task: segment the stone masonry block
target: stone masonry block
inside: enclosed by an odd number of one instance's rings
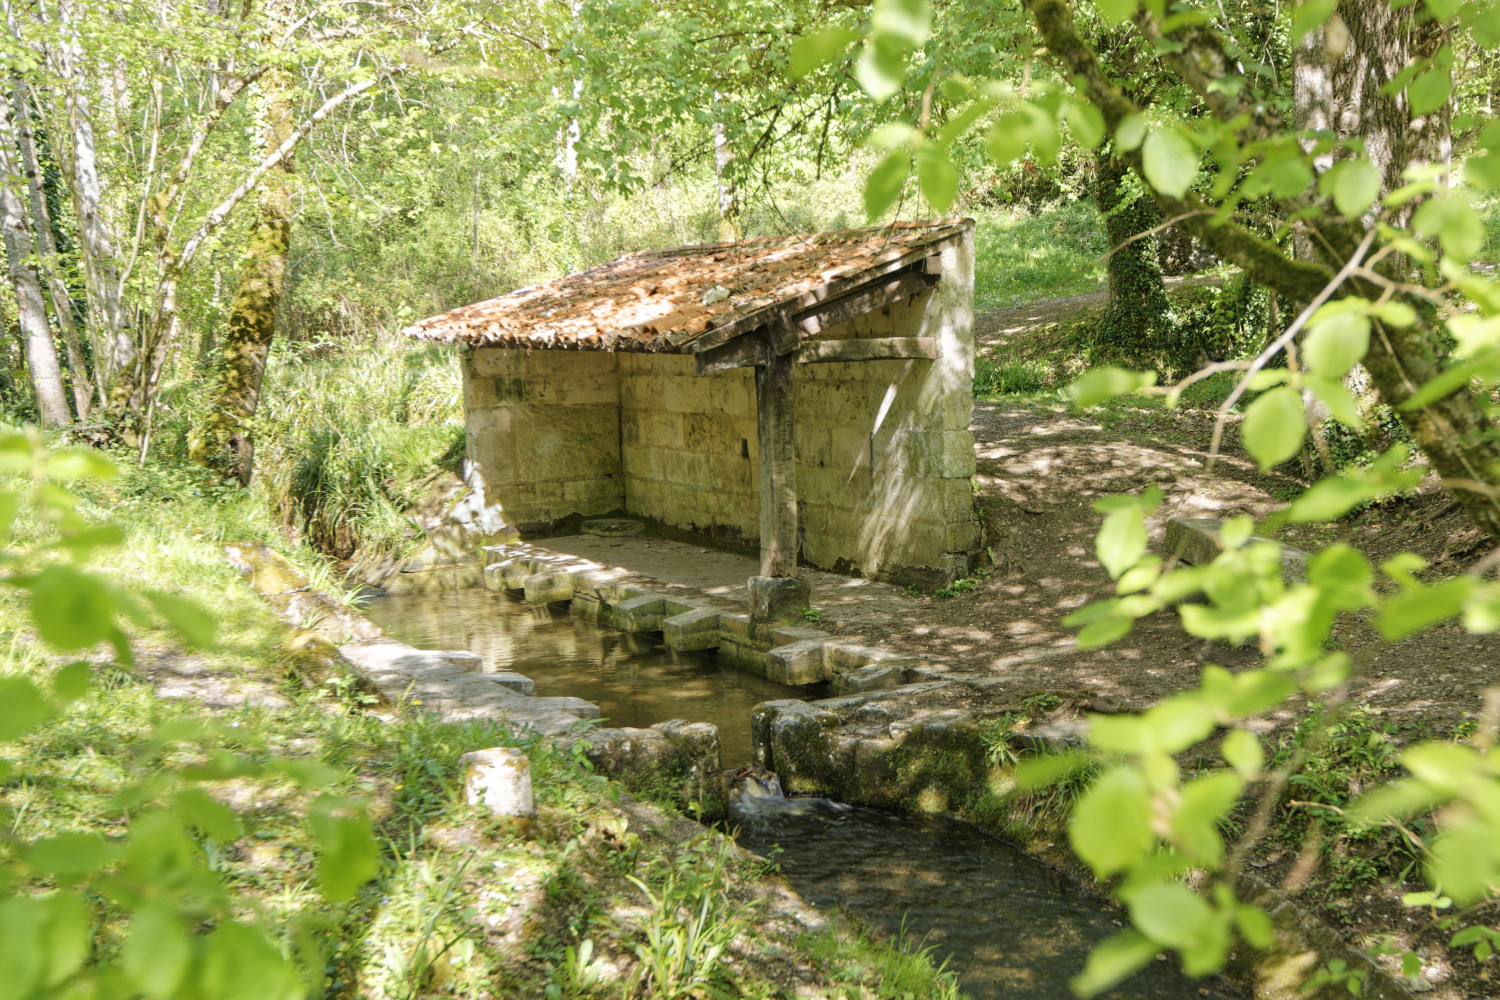
[[[661,630],[665,612],[665,602],[661,595],[643,594],[613,605],[611,609],[613,620],[619,623],[624,630],[643,633]]]
[[[832,638],[831,634],[821,630],[805,626],[795,625],[773,627],[770,631],[770,637],[774,645],[782,645],[803,640],[809,640],[826,641]]]
[[[905,669],[899,665],[873,664],[836,676],[835,689],[840,695],[895,688],[905,683]]]
[[[663,641],[668,648],[680,650],[698,650],[714,648],[720,646],[720,612],[703,609],[696,609],[662,619]]]
[[[820,640],[801,640],[773,648],[767,652],[766,678],[776,682],[791,685],[803,685],[817,683],[831,678],[824,654],[824,643]]]
[[[534,683],[532,679],[522,674],[508,671],[475,674],[476,677],[500,687],[527,696],[533,696],[535,692]]]
[[[765,577],[755,576],[746,581],[750,597],[750,615],[752,622],[795,622],[801,619],[802,609],[808,606],[810,598],[810,585],[804,577]]]
[[[545,604],[572,600],[574,590],[572,575],[565,571],[552,571],[533,575],[525,579],[523,586],[526,600],[532,603]]]
[[[948,524],[946,528],[946,541],[944,551],[951,552],[966,552],[976,550],[981,546],[981,530],[978,521],[966,521]]]

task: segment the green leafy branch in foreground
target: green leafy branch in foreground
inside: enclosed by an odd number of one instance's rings
[[[1267,770],[1264,749],[1249,724],[1301,694],[1340,702],[1353,666],[1346,653],[1327,651],[1332,628],[1344,613],[1370,612],[1385,639],[1395,641],[1458,615],[1471,632],[1500,632],[1500,584],[1468,576],[1429,585],[1415,579],[1424,562],[1408,552],[1385,561],[1378,571],[1395,585],[1387,595],[1377,589],[1376,568],[1346,544],[1331,545],[1309,558],[1303,580],[1288,580],[1279,545],[1254,538],[1251,518],[1235,518],[1222,527],[1222,552],[1209,564],[1182,568],[1148,552],[1145,517],[1162,499],[1154,487],[1138,496],[1111,497],[1096,505],[1106,516],[1096,543],[1097,556],[1116,582],[1117,596],[1085,607],[1063,621],[1078,627],[1081,648],[1102,647],[1128,634],[1136,618],[1174,607],[1188,633],[1208,640],[1258,644],[1266,666],[1234,674],[1214,664],[1205,667],[1199,687],[1171,697],[1139,716],[1093,716],[1090,731],[1092,752],[1106,767],[1076,804],[1068,830],[1073,849],[1101,879],[1120,877],[1118,892],[1135,924],[1098,947],[1074,986],[1084,996],[1096,995],[1135,971],[1164,949],[1178,952],[1189,975],[1204,975],[1223,967],[1235,932],[1258,949],[1272,945],[1272,925],[1264,912],[1243,901],[1240,880],[1244,860],[1269,829],[1273,811],[1308,752],[1305,746],[1274,770]],[[1435,810],[1436,833],[1423,844],[1425,874],[1435,891],[1463,904],[1491,897],[1500,885],[1500,754],[1493,752],[1500,691],[1493,691],[1479,732],[1468,746],[1438,741],[1414,743],[1400,757],[1411,777],[1372,791],[1350,805],[1345,817],[1357,827],[1400,823],[1406,817]],[[1415,472],[1401,468],[1405,452],[1394,452],[1355,478],[1325,481],[1309,491],[1283,515],[1293,520],[1322,520],[1341,515],[1366,498],[1408,486]],[[1088,754],[1023,761],[1017,780],[1024,787],[1043,787],[1090,761]],[[1185,779],[1174,757],[1220,732],[1224,768]],[[1229,849],[1220,830],[1248,791],[1255,799],[1244,835]],[[1195,873],[1202,893],[1184,884]]]
[[[306,821],[319,846],[318,877],[328,901],[349,899],[377,869],[377,850],[362,803],[334,794],[338,773],[312,761],[273,758],[236,730],[209,722],[178,720],[161,725],[132,748],[136,780],[124,786],[94,831],[75,830],[33,840],[14,835],[14,818],[0,805],[0,998],[8,1000],[68,996],[291,1000],[321,993],[324,970],[316,914],[298,918],[289,924],[234,894],[209,861],[207,848],[231,844],[247,834],[243,818],[213,795],[217,783],[252,781],[310,792]],[[84,568],[93,552],[124,541],[117,527],[89,523],[78,514],[76,500],[59,482],[114,476],[114,466],[94,452],[45,452],[33,432],[0,437],[0,583],[23,592],[31,621],[44,645],[62,653],[83,653],[107,641],[122,665],[132,661],[122,622],[149,625],[154,610],[193,648],[214,642],[216,624],[193,604],[167,593],[129,591]],[[89,693],[94,665],[82,660],[55,667],[45,679],[36,671],[0,676],[0,744],[15,745]],[[9,780],[12,762],[0,757],[0,785]]]

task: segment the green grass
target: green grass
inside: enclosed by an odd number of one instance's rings
[[[982,310],[1013,307],[1032,302],[1096,291],[1105,276],[1104,262],[1099,259],[1108,249],[1099,213],[1091,202],[1079,201],[1034,214],[1010,209],[976,213],[975,309]]]
[[[801,941],[763,927],[766,868],[727,849],[715,833],[628,832],[621,787],[596,775],[581,754],[488,722],[445,723],[417,714],[381,718],[285,679],[282,624],[226,563],[219,543],[244,537],[276,541],[279,529],[254,491],[225,490],[191,468],[150,464],[113,480],[76,485],[82,514],[94,521],[107,512],[125,532],[124,544],[100,548],[91,567],[129,587],[168,590],[200,604],[219,624],[219,641],[207,651],[186,650],[166,627],[143,620],[126,626],[141,671],[117,666],[84,649],[94,665],[90,690],[22,740],[0,745],[0,828],[22,841],[76,831],[117,838],[179,786],[166,781],[123,803],[116,796],[169,769],[214,764],[217,776],[188,783],[236,809],[233,831],[190,830],[177,843],[224,882],[239,918],[257,923],[295,952],[312,942],[322,952],[309,966],[323,972],[312,996],[398,1000],[435,996],[624,997],[689,993],[703,985],[727,986],[731,996],[785,996],[787,984],[772,979],[776,967],[743,958],[777,950],[798,966],[817,961],[827,981],[851,984],[857,996],[953,996],[952,978],[933,968],[930,956],[832,927]],[[378,873],[349,900],[329,903],[319,891],[318,846],[307,819],[316,792],[278,775],[235,778],[226,761],[326,763],[336,775],[324,792],[368,801],[379,855]],[[528,754],[539,814],[529,829],[478,816],[462,799],[458,761],[464,752],[494,746],[516,746]],[[46,679],[61,663],[38,646],[15,588],[0,589],[0,674]],[[196,702],[161,697],[150,676],[162,670],[230,693],[226,706],[211,715]],[[95,954],[108,960],[122,944],[124,912],[118,899],[91,896]],[[27,548],[55,537],[53,525],[22,516],[13,543]],[[495,928],[513,903],[528,900],[527,929],[508,938]],[[234,690],[280,694],[272,703],[238,705]],[[291,552],[303,565],[319,565],[306,548]],[[157,891],[192,895],[192,887],[164,886]]]

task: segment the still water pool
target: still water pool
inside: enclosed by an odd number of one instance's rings
[[[727,768],[751,761],[750,713],[762,701],[806,696],[799,690],[746,674],[702,654],[669,650],[655,639],[589,623],[550,607],[530,605],[522,599],[478,589],[436,594],[391,595],[374,599],[364,607],[364,614],[394,638],[422,649],[467,649],[483,658],[485,671],[516,671],[533,679],[537,696],[576,696],[598,704],[608,726],[642,728],[675,718],[716,724],[720,733],[722,761]]]

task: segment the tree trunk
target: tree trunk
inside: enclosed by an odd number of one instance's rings
[[[34,247],[30,223],[20,198],[9,184],[0,184],[0,221],[11,283],[16,299],[19,323],[25,340],[27,363],[34,390],[40,423],[44,426],[65,426],[72,422],[48,320],[40,279],[33,265]],[[20,173],[14,110],[7,100],[0,109],[0,174],[11,177]]]
[[[1154,236],[1132,239],[1160,223],[1156,207],[1144,191],[1133,190],[1126,184],[1130,170],[1124,162],[1111,154],[1100,157],[1095,189],[1096,202],[1102,216],[1111,253],[1107,263],[1109,302],[1101,323],[1101,336],[1104,341],[1123,348],[1147,348],[1158,346],[1168,318],[1169,307]]]
[[[268,354],[276,329],[277,315],[284,288],[292,219],[294,172],[290,155],[265,175],[260,188],[246,260],[222,340],[217,382],[207,422],[195,431],[189,445],[191,459],[247,487],[253,472],[254,447],[252,423],[256,412]],[[294,128],[290,81],[281,70],[266,74],[262,81],[262,128],[267,148],[275,149],[290,137]]]
[[[736,242],[742,238],[741,211],[737,188],[730,169],[734,159],[734,153],[726,138],[722,123],[715,122],[714,127],[715,161],[719,217],[719,241],[724,242]]]
[[[135,360],[135,348],[126,324],[120,299],[120,275],[113,241],[103,214],[103,190],[98,167],[91,108],[79,77],[82,48],[78,38],[72,0],[59,0],[58,13],[63,39],[56,48],[59,73],[65,88],[66,114],[72,141],[70,186],[74,195],[85,280],[96,325],[103,331],[104,346],[96,370],[102,397],[113,379]]]
[[[79,421],[87,421],[91,407],[92,384],[73,311],[71,296],[60,272],[58,251],[54,237],[51,217],[32,128],[30,108],[25,96],[25,83],[18,75],[14,80],[13,102],[16,118],[16,135],[21,165],[27,177],[31,211],[42,270],[67,353],[75,411]]]

